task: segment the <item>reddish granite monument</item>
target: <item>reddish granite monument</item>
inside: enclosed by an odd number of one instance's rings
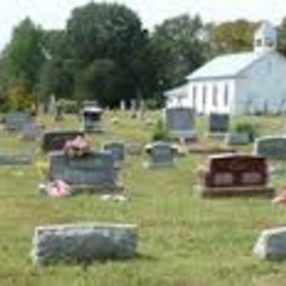
[[[226,154],[222,155],[215,155],[209,156],[207,162],[199,169],[199,174],[201,186],[200,191],[203,197],[230,196],[265,196],[272,197],[274,194],[274,189],[268,186],[268,164],[266,158],[259,156],[240,154]]]

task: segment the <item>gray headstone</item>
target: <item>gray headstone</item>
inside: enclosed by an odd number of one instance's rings
[[[124,143],[118,142],[110,142],[104,144],[103,149],[105,151],[110,152],[115,162],[122,163],[125,159],[125,147]]]
[[[84,132],[80,131],[72,130],[64,130],[60,131],[48,131],[43,134],[42,141],[41,145],[43,152],[47,152],[60,151],[63,149],[67,141],[74,139],[78,136],[84,136]]]
[[[42,128],[34,124],[28,124],[24,126],[23,127],[21,134],[21,139],[25,141],[34,141],[38,139],[41,136],[42,132]]]
[[[149,156],[149,160],[148,167],[160,167],[173,167],[174,163],[174,158],[176,154],[176,150],[171,144],[164,142],[155,142],[155,143],[147,145],[146,148],[145,148]]]
[[[50,157],[49,180],[55,180],[60,179],[64,181],[72,186],[77,187],[83,186],[99,188],[108,191],[113,190],[116,185],[117,175],[117,171],[114,165],[114,161],[110,153],[102,152],[97,152],[85,155],[81,157],[71,158],[64,154],[52,154]]]
[[[136,225],[120,224],[86,223],[81,224],[56,225],[36,227],[32,244],[31,256],[35,265],[48,265],[59,262],[70,263],[81,263],[88,264],[95,260],[118,259],[130,259],[136,255],[137,240]]]
[[[94,106],[93,107],[87,106],[89,107],[85,107],[82,111],[82,115],[83,125],[84,131],[89,132],[102,132],[103,130],[102,121],[102,117],[103,111],[101,108]]]
[[[263,231],[256,242],[256,243],[253,249],[253,253],[261,259],[274,260],[276,261],[286,259],[286,227],[279,227],[281,228],[268,229]]]
[[[166,126],[168,133],[171,138],[175,138],[194,139],[196,135],[194,130],[195,124],[195,114],[193,109],[189,108],[179,107],[181,108],[170,108],[166,109],[165,114]]]
[[[241,145],[245,145],[251,143],[252,141],[250,137],[249,133],[240,133],[230,132],[232,133],[227,133],[225,136],[225,143],[230,146]]]
[[[18,132],[22,130],[25,125],[28,125],[33,123],[34,121],[32,116],[26,113],[22,112],[9,112],[11,113],[7,113],[4,118],[4,122],[5,130],[12,131],[16,131]]]
[[[208,118],[209,122],[209,132],[212,133],[227,133],[229,128],[230,118],[231,117],[227,114],[211,113]]]
[[[253,149],[254,154],[258,155],[263,156],[269,159],[286,159],[286,136],[267,136],[256,139],[254,145],[254,151]]]

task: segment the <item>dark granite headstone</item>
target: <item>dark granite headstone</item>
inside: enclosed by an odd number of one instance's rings
[[[194,130],[195,122],[195,115],[194,110],[190,108],[181,107],[179,108],[170,108],[166,109],[165,113],[166,127],[169,135],[172,139],[173,138],[194,139],[196,135]]]
[[[84,132],[80,131],[72,131],[64,130],[66,131],[61,130],[63,131],[49,131],[44,133],[42,140],[42,148],[43,152],[47,152],[60,151],[64,148],[66,142],[75,138],[78,136],[80,136],[84,137]]]
[[[95,107],[86,107],[82,110],[82,114],[83,126],[85,132],[101,132],[103,131],[102,122],[102,117],[103,111],[101,108],[97,107],[93,106]]]
[[[211,113],[208,118],[209,122],[209,132],[212,133],[227,133],[229,128],[230,118],[228,114]]]

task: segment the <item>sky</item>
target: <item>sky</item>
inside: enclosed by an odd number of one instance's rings
[[[133,10],[139,15],[145,27],[151,29],[157,24],[159,24],[166,19],[186,13],[192,16],[199,14],[204,22],[214,21],[215,22],[222,22],[228,20],[234,20],[240,18],[248,19],[253,21],[266,19],[276,24],[280,24],[281,20],[286,14],[286,0],[98,0],[95,2],[115,2],[124,4]],[[4,1],[0,4],[0,51],[8,43],[11,38],[13,28],[23,19],[28,16],[37,24],[40,25],[45,29],[63,28],[67,20],[70,16],[73,8],[82,6],[92,1],[90,0],[10,0]]]

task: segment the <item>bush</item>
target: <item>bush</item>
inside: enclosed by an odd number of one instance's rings
[[[252,123],[245,122],[243,123],[237,123],[237,124],[234,129],[235,132],[240,133],[245,133],[249,134],[249,138],[252,140],[254,140],[257,135],[257,126],[256,126]]]
[[[162,120],[158,120],[155,126],[152,137],[152,141],[163,141],[168,139],[168,136],[167,131]]]

